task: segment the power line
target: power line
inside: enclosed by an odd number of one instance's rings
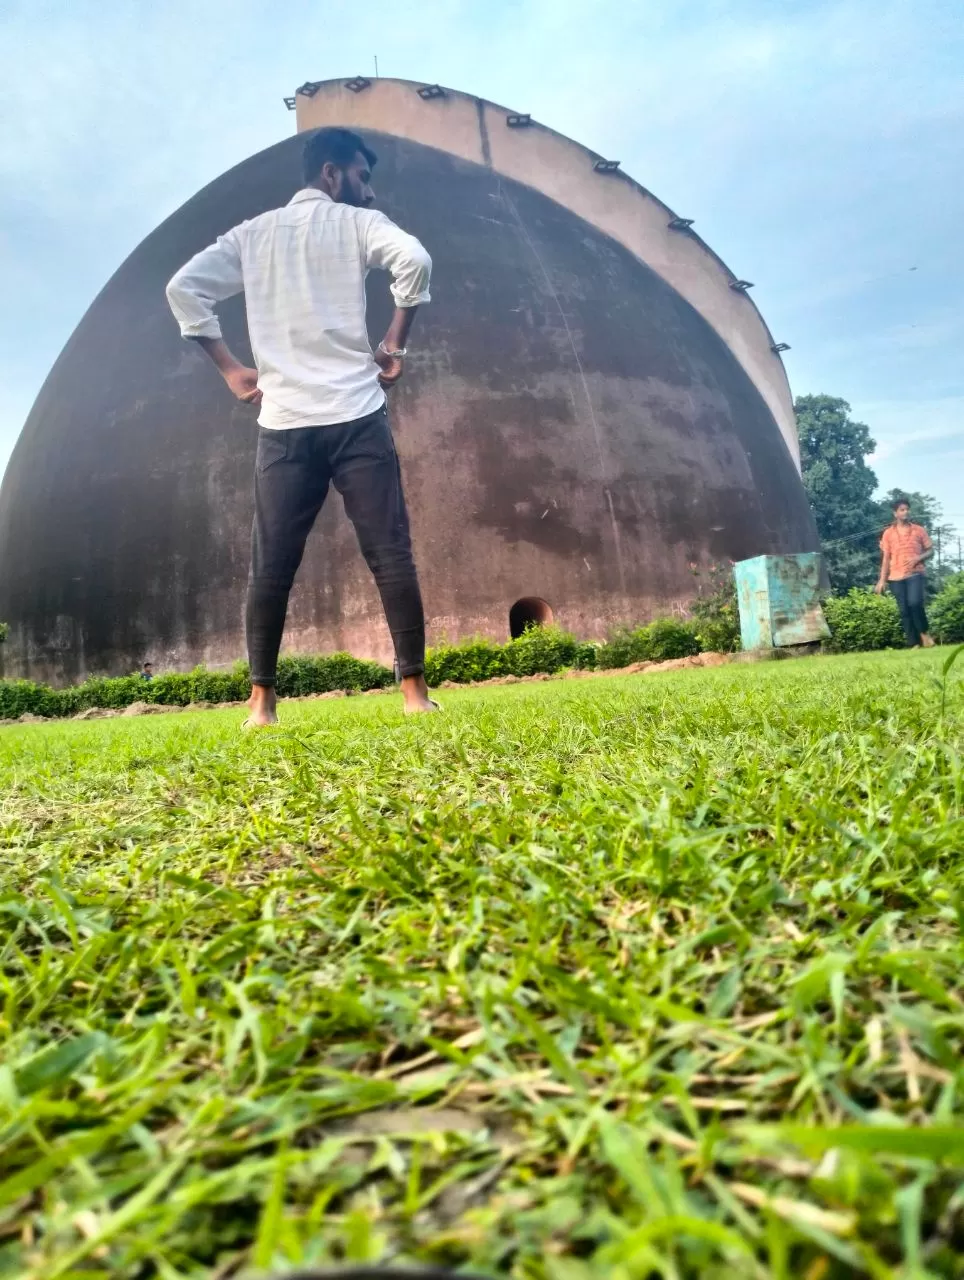
[[[821,545],[823,549],[836,546],[848,542],[873,536],[878,538],[882,536],[884,529],[877,526],[862,532],[827,541],[821,538]],[[938,526],[937,532],[937,536],[940,536],[940,526]]]

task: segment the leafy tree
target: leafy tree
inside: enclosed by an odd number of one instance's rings
[[[875,579],[879,563],[877,547],[884,523],[879,506],[873,499],[878,480],[866,460],[876,446],[866,425],[850,419],[850,405],[841,398],[824,395],[798,396],[795,406],[800,444],[803,482],[809,498],[823,546],[825,561],[834,591],[842,594],[857,586],[867,585]]]
[[[893,520],[892,501],[905,496],[911,505],[912,517],[926,528],[936,543],[939,539],[946,551],[940,573],[934,561],[928,572],[929,593],[937,592],[957,565],[950,553],[956,546],[956,530],[942,521],[941,505],[929,495],[907,490],[894,490],[874,500],[878,480],[866,460],[876,447],[867,426],[850,418],[850,406],[844,399],[823,395],[799,396],[795,404],[801,452],[802,475],[823,547],[825,561],[834,593],[842,595],[856,587],[868,587],[876,580],[880,564],[879,541],[882,530]]]

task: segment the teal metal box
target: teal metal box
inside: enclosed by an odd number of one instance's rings
[[[816,642],[828,637],[830,633],[820,604],[821,586],[821,558],[818,552],[757,557],[736,563],[734,569],[740,617],[742,646],[745,650],[788,646]]]

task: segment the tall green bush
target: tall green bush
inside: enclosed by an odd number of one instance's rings
[[[0,681],[0,719],[15,719],[25,714],[29,714],[47,717],[64,714],[59,708],[58,692],[27,680]]]
[[[942,589],[928,606],[932,634],[941,644],[954,644],[964,642],[964,573],[958,573],[947,579]]]
[[[617,669],[638,662],[648,660],[648,645],[645,627],[632,628],[622,627],[613,630],[606,642],[601,645],[597,652],[597,669]]]
[[[507,663],[510,673],[520,677],[542,673],[553,673],[574,666],[580,646],[573,636],[555,627],[541,627],[535,626],[526,630],[522,635],[505,645]]]
[[[645,661],[662,661],[694,655],[701,651],[695,620],[658,619],[644,627],[616,629],[605,644],[600,647],[597,654],[597,667],[601,669],[614,669]]]
[[[735,652],[741,648],[741,639],[739,611],[732,561],[712,565],[708,571],[694,571],[694,576],[700,579],[697,597],[690,606],[690,612],[695,624],[695,633],[703,651],[710,652]]]
[[[426,656],[425,672],[428,685],[438,686],[446,682],[466,683],[488,679],[511,673],[506,656],[506,646],[483,638],[477,638],[454,645],[446,645],[428,649]]]
[[[828,647],[837,652],[860,652],[902,647],[905,643],[896,602],[890,593],[878,595],[868,589],[854,588],[845,596],[828,598],[824,603],[824,613],[831,632],[831,638]]]
[[[658,619],[651,623],[644,629],[648,637],[648,660],[657,662],[697,655],[700,651],[700,644],[697,634],[697,629],[692,620]]]
[[[283,697],[298,696],[342,690],[363,692],[378,688],[385,688],[393,683],[393,673],[376,662],[358,659],[347,653],[342,652],[326,656],[296,656],[284,657],[279,660],[277,675],[277,693]],[[240,681],[246,691],[240,696],[247,697],[249,682],[247,663],[238,667]]]
[[[579,643],[569,634],[555,627],[530,627],[523,635],[504,644],[481,638],[430,649],[426,656],[426,679],[430,685],[438,685],[448,681],[462,683],[485,680],[507,675],[524,676],[542,673],[551,674],[575,665],[594,666],[595,646]]]

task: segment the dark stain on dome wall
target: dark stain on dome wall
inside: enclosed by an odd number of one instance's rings
[[[389,135],[368,134],[380,157],[375,174],[380,207],[421,238],[434,258],[433,303],[419,315],[406,378],[390,399],[412,515],[416,549],[433,638],[508,634],[510,607],[524,597],[544,599],[557,622],[587,637],[681,607],[693,593],[692,563],[818,548],[810,512],[789,452],[764,401],[722,339],[685,300],[627,250],[552,200],[485,168]],[[147,656],[163,668],[222,663],[244,656],[242,614],[252,502],[255,413],[233,401],[201,351],[180,339],[163,294],[166,281],[187,258],[233,224],[286,201],[297,187],[302,139],[294,137],[256,155],[210,184],[167,220],[131,254],[88,310],[53,368],[28,418],[0,491],[0,617],[10,622],[5,674],[61,680],[132,670]],[[287,644],[303,651],[348,650],[387,659],[391,651],[378,600],[335,494],[314,532],[292,597]],[[390,312],[387,278],[376,272],[369,280],[370,327],[377,340]],[[226,340],[249,358],[242,301],[222,307]]]

